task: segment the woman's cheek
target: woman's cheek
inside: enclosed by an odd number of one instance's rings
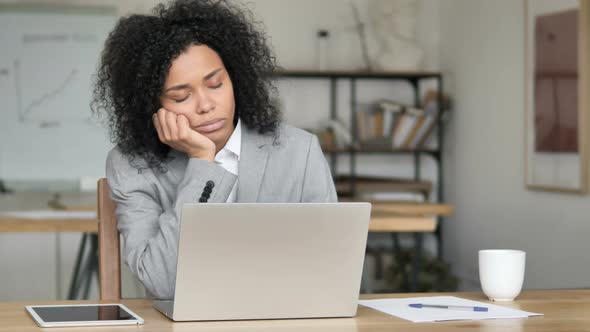
[[[187,106],[186,103],[166,102],[163,106],[165,109],[176,114],[181,115],[185,115],[185,116],[190,114],[190,106]]]

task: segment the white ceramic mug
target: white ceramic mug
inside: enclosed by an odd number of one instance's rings
[[[484,293],[490,300],[497,301],[511,301],[519,295],[521,291],[524,279],[526,255],[525,251],[513,250],[479,250],[479,271],[481,286]]]

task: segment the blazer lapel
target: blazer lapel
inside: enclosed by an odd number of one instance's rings
[[[248,128],[242,123],[242,138],[238,171],[237,197],[236,202],[252,203],[257,202],[263,177],[264,175],[269,153],[268,147],[272,144],[272,138],[268,136],[262,135]]]

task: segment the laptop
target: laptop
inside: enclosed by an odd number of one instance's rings
[[[371,203],[186,203],[182,209],[174,301],[154,301],[155,308],[174,321],[196,321],[349,317],[356,316],[371,207]]]

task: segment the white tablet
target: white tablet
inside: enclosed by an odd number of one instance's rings
[[[39,305],[25,306],[26,311],[28,312],[40,327],[58,327],[81,326],[120,325],[128,325],[143,324],[144,320],[125,306],[121,304],[81,304],[77,305]]]

